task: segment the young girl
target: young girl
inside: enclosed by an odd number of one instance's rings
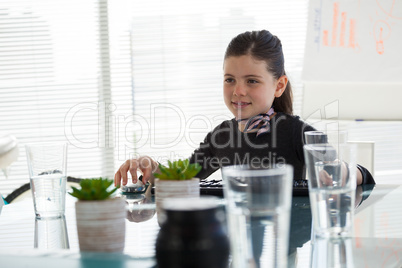
[[[301,121],[299,117],[293,116],[292,97],[292,90],[284,69],[284,58],[280,40],[267,30],[241,33],[228,44],[224,59],[224,83],[223,88],[225,104],[236,118],[223,122],[207,135],[205,139],[190,157],[190,163],[198,163],[203,167],[197,177],[201,179],[206,178],[222,166],[247,164],[252,165],[269,167],[270,165],[286,163],[294,166],[294,180],[301,179],[305,176],[305,164],[303,152],[304,132],[314,130],[314,128]],[[137,180],[137,169],[142,170],[144,183],[149,180],[153,182],[153,173],[158,172],[158,163],[147,156],[134,159],[127,160],[115,174],[115,185],[127,184],[127,172],[131,173],[134,184]],[[357,166],[357,184],[370,184],[374,183],[372,176],[365,168]]]

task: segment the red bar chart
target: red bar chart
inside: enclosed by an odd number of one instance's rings
[[[356,19],[348,17],[348,12],[340,10],[339,2],[334,2],[332,9],[332,25],[330,30],[326,29],[323,29],[322,38],[323,46],[338,47],[352,48],[356,48]]]

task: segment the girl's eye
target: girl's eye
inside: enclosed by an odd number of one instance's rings
[[[258,81],[253,79],[249,79],[248,82],[248,83],[253,84],[259,83],[258,82]]]
[[[224,80],[224,82],[229,83],[235,82],[234,81],[234,79],[232,78],[228,78]]]

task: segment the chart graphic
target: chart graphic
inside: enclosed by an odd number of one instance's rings
[[[356,32],[356,22],[354,18],[348,18],[348,12],[344,11],[340,11],[338,2],[333,3],[333,7],[332,24],[331,31],[327,30],[328,29],[323,30],[323,46],[330,46],[334,47],[336,46],[354,48],[356,47],[356,40],[355,36]]]
[[[306,43],[303,76],[304,81],[333,81],[370,82],[385,81],[389,82],[402,81],[402,63],[402,54],[399,50],[402,46],[402,0],[310,0],[308,25]]]

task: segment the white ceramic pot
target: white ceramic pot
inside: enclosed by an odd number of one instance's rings
[[[156,210],[159,224],[161,224],[162,218],[161,220],[162,204],[164,199],[171,198],[196,198],[200,196],[200,192],[199,179],[197,178],[193,178],[190,180],[165,180],[155,179],[155,196]]]
[[[90,252],[123,252],[125,243],[125,221],[127,213],[126,203],[123,199],[117,198],[98,201],[77,201],[75,205],[77,228],[80,250]]]

